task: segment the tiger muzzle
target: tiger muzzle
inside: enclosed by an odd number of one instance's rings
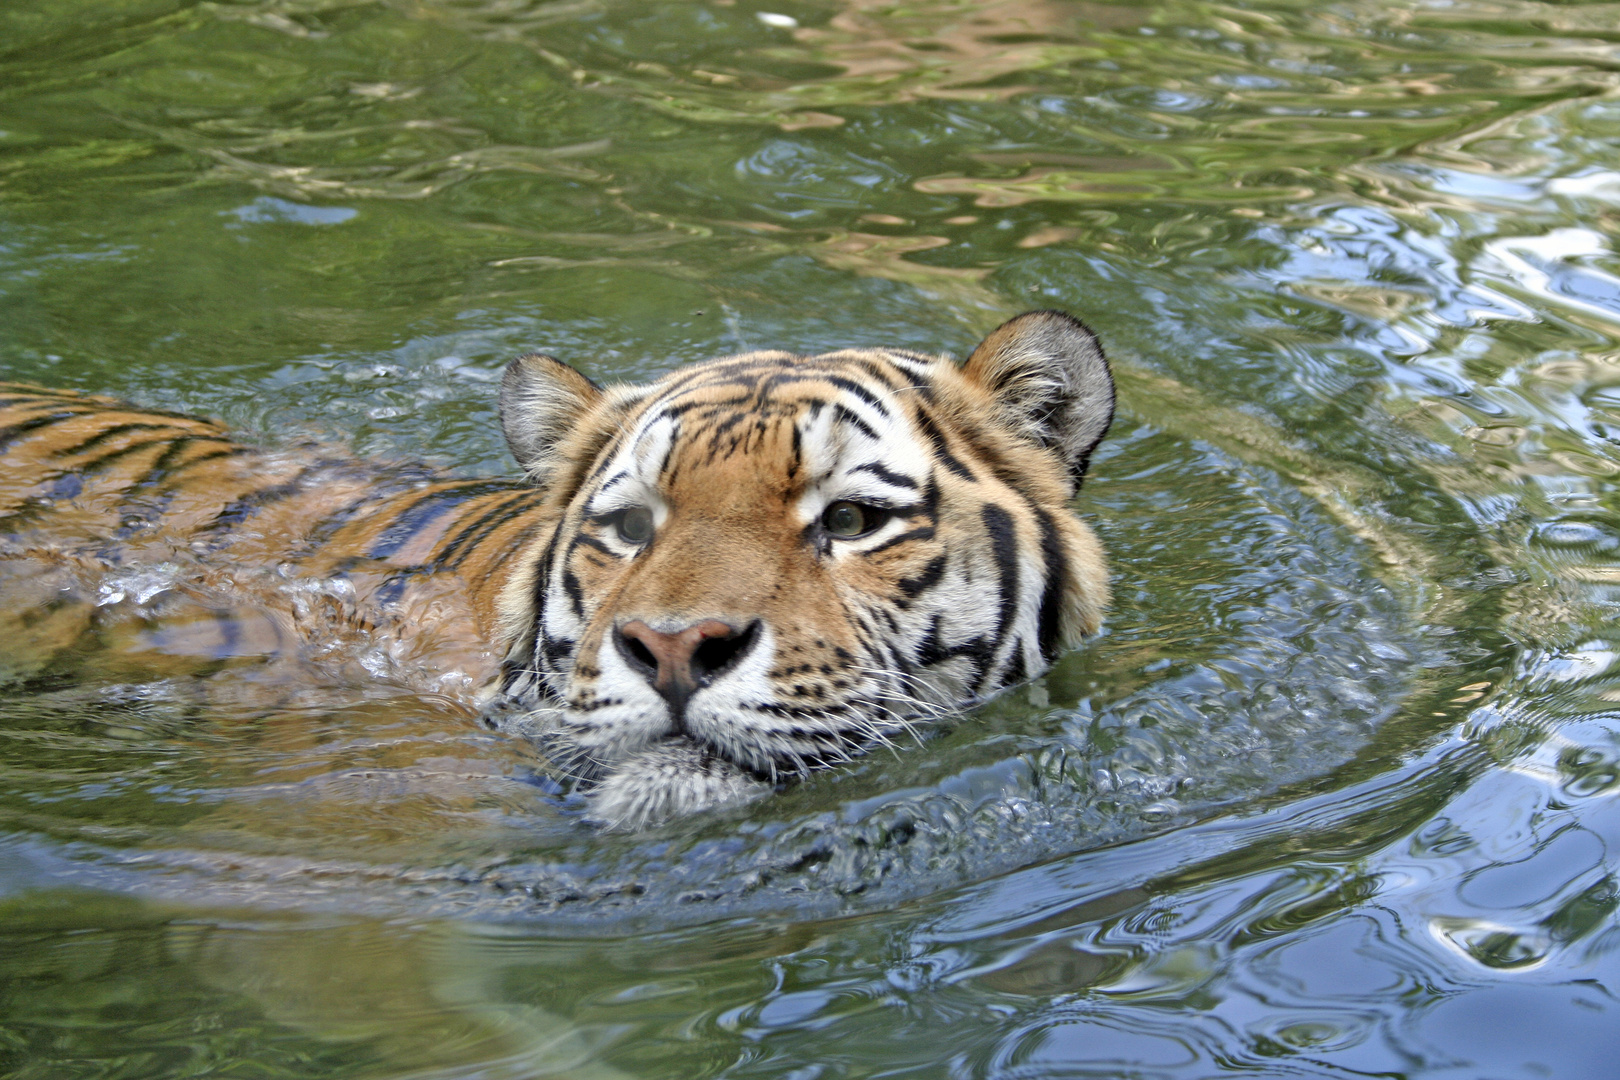
[[[719,620],[700,621],[673,633],[660,632],[639,620],[632,620],[614,629],[614,639],[618,650],[628,665],[645,679],[668,702],[673,722],[678,729],[683,726],[685,707],[692,695],[735,667],[751,649],[759,635],[759,623],[756,619],[740,629]]]

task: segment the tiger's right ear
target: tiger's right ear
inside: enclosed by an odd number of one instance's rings
[[[518,357],[506,365],[498,404],[505,440],[517,460],[535,483],[542,486],[549,483],[563,459],[559,449],[587,411],[603,397],[603,390],[585,375],[551,356],[537,353]]]

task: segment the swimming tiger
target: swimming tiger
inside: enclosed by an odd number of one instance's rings
[[[768,349],[682,367],[650,384],[602,387],[557,359],[538,353],[515,358],[504,371],[498,406],[506,442],[524,471],[524,481],[452,479],[425,468],[367,462],[325,445],[252,450],[215,422],[63,391],[0,385],[0,565],[13,642],[47,634],[53,597],[76,589],[112,603],[156,568],[155,588],[206,609],[251,606],[270,612],[271,644],[211,641],[220,656],[307,645],[341,623],[375,644],[421,687],[479,701],[494,725],[533,736],[559,770],[578,781],[594,821],[629,829],[749,798],[888,741],[918,722],[1036,675],[1099,626],[1109,595],[1102,546],[1068,505],[1113,417],[1113,378],[1096,338],[1073,317],[1048,311],[1022,314],[993,331],[963,363],[895,348],[852,348],[809,357]]]

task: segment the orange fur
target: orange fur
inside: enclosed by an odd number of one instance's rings
[[[481,686],[498,687],[518,728],[539,733],[562,766],[599,785],[602,819],[628,825],[747,796],[766,783],[848,757],[917,721],[1035,674],[1098,626],[1109,595],[1101,545],[1067,505],[1112,414],[1112,381],[1093,337],[1066,315],[1035,313],[1008,322],[963,365],[894,349],[856,349],[809,357],[770,351],[708,361],[646,385],[602,389],[556,360],[535,354],[512,362],[502,387],[502,424],[529,482],[451,480],[420,468],[367,462],[319,445],[267,451],[240,446],[217,424],[67,392],[0,384],[0,577],[47,571],[57,592],[89,597],[135,567],[162,568],[156,595],[184,598],[197,613],[183,634],[171,626],[164,649],[216,661],[281,653],[318,654],[344,635],[365,639],[405,684],[471,698]],[[60,614],[48,594],[11,591],[2,616],[34,647],[24,665],[44,666],[97,616]],[[246,608],[261,611],[261,631],[244,634]]]

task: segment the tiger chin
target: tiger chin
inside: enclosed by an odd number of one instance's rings
[[[539,354],[520,357],[505,370],[499,409],[508,444],[534,484],[548,491],[548,533],[519,555],[499,600],[504,692],[557,767],[582,783],[596,822],[628,829],[755,798],[788,781],[882,745],[945,712],[1037,675],[1099,626],[1109,596],[1105,558],[1096,536],[1069,508],[1093,450],[1112,422],[1115,388],[1096,337],[1067,314],[1044,311],[1019,315],[990,334],[964,363],[891,348],[849,349],[812,356],[765,350],[700,363],[646,384],[602,388],[558,360]]]
[[[556,359],[534,353],[507,365],[499,399],[505,438],[527,475],[522,482],[449,477],[421,467],[358,459],[332,446],[305,442],[267,451],[240,444],[218,423],[68,391],[0,383],[0,632],[7,668],[71,656],[86,633],[105,643],[127,628],[137,656],[194,661],[200,675],[292,657],[288,671],[390,681],[485,708],[490,724],[535,738],[557,770],[578,782],[594,821],[630,829],[745,800],[894,740],[948,711],[1036,675],[1098,627],[1109,596],[1103,550],[1069,504],[1113,415],[1113,378],[1093,334],[1067,314],[1033,311],[995,329],[964,363],[887,347],[805,355],[763,350],[685,367],[649,384],[601,387]],[[163,608],[189,613],[164,630]],[[152,579],[126,600],[130,575]]]

